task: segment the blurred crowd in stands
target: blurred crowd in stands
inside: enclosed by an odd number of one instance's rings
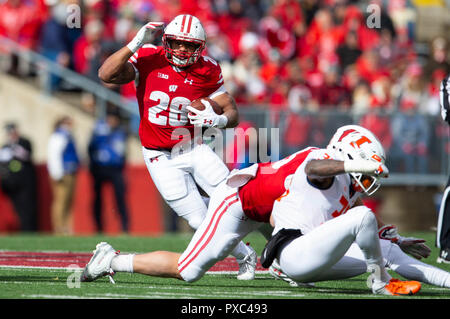
[[[426,116],[437,117],[439,113],[439,83],[450,71],[449,44],[447,34],[439,35],[427,43],[428,53],[420,55],[416,48],[417,7],[430,2],[418,0],[382,0],[362,1],[340,0],[177,0],[0,0],[0,33],[87,77],[98,82],[97,71],[106,57],[130,41],[142,25],[149,21],[163,21],[167,23],[179,13],[188,13],[198,16],[207,31],[208,38],[206,54],[220,62],[226,85],[242,110],[247,106],[258,106],[274,111],[281,110],[288,114],[283,137],[288,153],[300,146],[311,144],[321,145],[329,136],[320,129],[327,124],[309,116],[318,111],[349,111],[359,116],[358,121],[379,136],[387,150],[395,151],[407,160],[402,164],[406,171],[426,171],[430,134],[430,128]],[[67,21],[75,12],[72,8],[81,8],[81,28],[68,28]],[[126,98],[134,100],[134,83],[115,88]],[[448,1],[436,0],[432,4],[445,8],[449,6]],[[51,83],[52,89],[58,89],[58,79],[54,78]],[[370,11],[368,5],[373,5],[380,10]],[[334,123],[332,131],[341,123]],[[272,124],[277,127],[275,116]]]

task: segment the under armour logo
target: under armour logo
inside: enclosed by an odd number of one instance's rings
[[[189,83],[191,86],[193,82],[193,80],[189,80],[186,78],[185,77],[184,83]]]
[[[210,120],[204,119],[204,124],[208,124],[212,125],[212,122],[214,121]]]
[[[154,161],[158,161],[158,157],[152,157],[154,158],[150,158],[150,163],[153,163]]]

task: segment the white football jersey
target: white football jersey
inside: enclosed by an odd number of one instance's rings
[[[310,183],[305,172],[305,167],[308,162],[314,159],[334,159],[327,149],[318,149],[311,152],[295,172],[290,185],[285,194],[275,201],[272,214],[275,224],[274,234],[282,228],[290,228],[299,229],[305,234],[320,225],[326,221],[346,213],[354,204],[361,194],[352,190],[350,176],[349,174],[343,174],[335,176],[332,185],[326,189],[320,189]]]

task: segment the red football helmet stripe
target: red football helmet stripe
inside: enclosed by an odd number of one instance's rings
[[[355,132],[355,130],[354,129],[350,129],[345,131],[344,131],[340,137],[338,141],[340,142],[345,137],[349,134],[353,132]]]
[[[186,19],[186,15],[183,15],[181,26],[180,32],[183,32],[185,24]]]
[[[185,32],[189,33],[191,28],[192,21],[192,19],[193,21],[192,16],[188,16],[188,20],[187,31]]]

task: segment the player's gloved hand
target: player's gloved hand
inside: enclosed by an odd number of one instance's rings
[[[344,160],[344,168],[345,172],[350,173],[361,173],[365,175],[384,177],[389,177],[389,169],[382,163],[370,160]]]
[[[430,257],[431,249],[425,244],[425,240],[417,238],[408,237],[406,238],[399,235],[396,226],[392,225],[385,225],[379,229],[378,233],[380,239],[384,239],[389,240],[394,243],[398,245],[404,252],[409,254],[418,259]]]
[[[185,107],[189,111],[188,116],[190,123],[196,126],[202,127],[206,127],[225,128],[228,122],[228,118],[224,115],[219,115],[215,113],[210,103],[206,100],[201,100],[205,108],[203,111],[198,110],[190,106]]]
[[[153,42],[157,34],[162,30],[164,26],[164,22],[149,22],[141,28],[133,39],[127,45],[128,48],[134,53],[145,44]]]

